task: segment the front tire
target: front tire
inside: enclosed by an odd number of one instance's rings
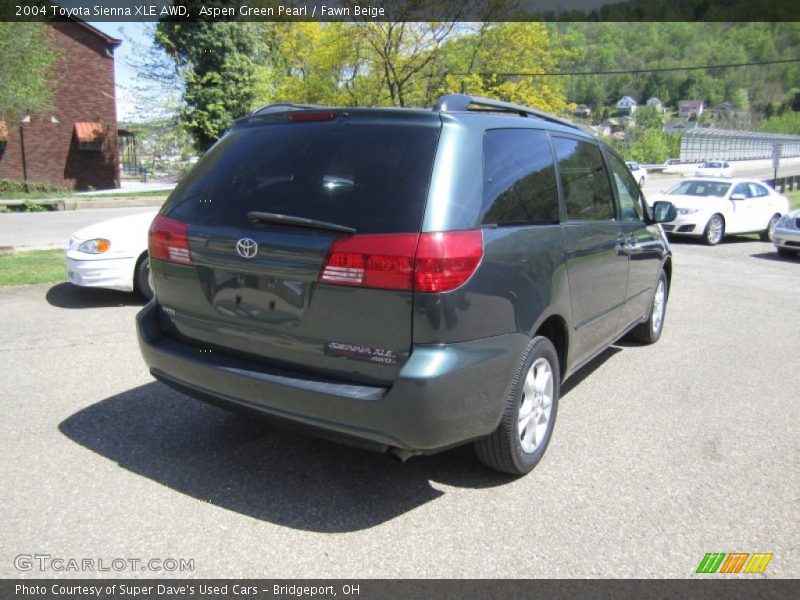
[[[714,246],[720,243],[724,237],[725,225],[724,220],[721,215],[715,213],[709,220],[707,224],[703,235],[703,239],[706,244],[710,246]]]
[[[766,230],[760,234],[760,240],[767,242],[772,242],[773,238],[774,231],[780,219],[780,214],[776,214],[771,217]]]
[[[144,298],[149,301],[154,295],[152,284],[152,280],[150,272],[150,263],[149,254],[146,252],[140,256],[137,262],[134,278],[135,290]]]
[[[523,475],[531,471],[539,462],[543,456],[551,437],[556,418],[560,388],[560,370],[557,352],[551,341],[545,337],[537,336],[531,342],[525,355],[518,368],[508,392],[505,409],[498,428],[491,435],[475,442],[476,453],[482,463],[495,470],[515,475]]]
[[[643,344],[652,344],[658,341],[661,335],[663,328],[668,297],[668,287],[666,273],[662,270],[656,287],[649,315],[647,320],[633,328],[629,333],[627,337],[631,340]]]

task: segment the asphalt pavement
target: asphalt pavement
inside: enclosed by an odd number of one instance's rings
[[[0,214],[0,246],[9,245],[23,249],[46,248],[66,248],[72,235],[81,228],[109,219],[137,214],[158,209],[146,207],[130,207],[126,208],[86,209],[72,211],[26,212]]]
[[[674,281],[662,340],[649,348],[619,342],[566,384],[551,445],[535,472],[516,480],[482,468],[468,446],[401,464],[390,457],[301,436],[213,408],[169,390],[149,377],[136,346],[133,319],[141,304],[128,294],[76,288],[66,284],[0,288],[0,411],[0,518],[0,577],[163,576],[222,577],[691,577],[707,552],[770,552],[774,557],[762,577],[800,577],[800,405],[797,401],[800,260],[779,259],[769,243],[740,239],[711,248],[692,243],[674,243]],[[191,559],[193,572],[130,571],[93,573],[16,570],[14,557],[37,552],[56,558]]]

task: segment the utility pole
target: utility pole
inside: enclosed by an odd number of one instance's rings
[[[777,189],[777,174],[779,166],[782,149],[782,144],[778,143],[774,143],[772,149],[772,158],[774,174],[773,175],[773,187]]]

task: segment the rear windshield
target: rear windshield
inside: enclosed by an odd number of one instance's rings
[[[340,120],[328,123],[293,123],[252,126],[235,129],[218,142],[174,191],[163,211],[165,215],[196,225],[248,227],[247,213],[251,211],[269,212],[324,221],[354,228],[361,233],[415,232],[420,230],[439,132],[439,126],[352,123]]]

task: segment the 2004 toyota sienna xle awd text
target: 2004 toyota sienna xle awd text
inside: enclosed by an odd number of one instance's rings
[[[433,110],[337,108],[271,105],[237,121],[171,194],[150,230],[151,268],[156,298],[137,315],[141,351],[153,377],[194,398],[304,426],[328,436],[406,457],[475,441],[478,457],[490,467],[517,475],[530,471],[542,457],[552,433],[562,381],[625,333],[644,343],[656,342],[662,331],[672,266],[668,245],[657,221],[675,218],[671,203],[657,203],[650,213],[622,158],[591,136],[564,121],[528,108],[464,95],[442,96]]]

